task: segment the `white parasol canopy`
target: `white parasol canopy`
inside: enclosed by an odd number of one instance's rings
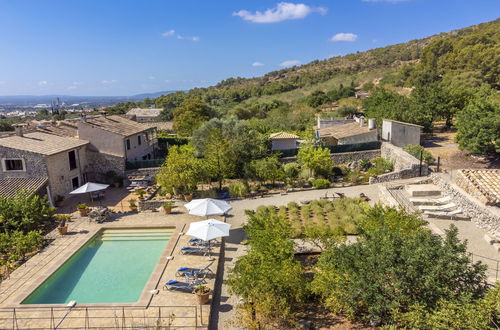
[[[205,199],[196,199],[184,205],[189,211],[189,214],[200,216],[206,216],[223,215],[233,208],[227,202],[220,200],[207,198]]]
[[[69,193],[72,194],[78,194],[89,193],[97,191],[103,190],[109,187],[109,185],[105,184],[101,184],[89,182]]]
[[[209,241],[216,238],[229,236],[229,230],[231,226],[230,224],[218,220],[212,219],[191,223],[188,230],[185,234],[201,239],[205,241]]]

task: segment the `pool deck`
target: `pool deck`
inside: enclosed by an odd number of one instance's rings
[[[210,308],[210,304],[198,305],[194,294],[181,291],[163,290],[163,284],[175,278],[175,272],[180,266],[202,268],[210,262],[207,256],[195,255],[182,255],[179,250],[187,244],[190,237],[182,234],[191,222],[203,220],[203,218],[187,215],[183,207],[176,207],[173,214],[166,215],[159,212],[151,212],[120,214],[113,214],[112,219],[101,224],[91,222],[85,217],[74,215],[73,221],[68,223],[68,235],[59,235],[56,230],[48,235],[54,237],[54,241],[13,272],[9,278],[0,283],[0,328],[13,328],[13,306],[15,309],[17,328],[53,327],[61,321],[59,328],[93,327],[108,328],[127,326],[157,325],[159,321],[164,326],[170,324],[175,327],[195,328],[195,324],[202,327],[207,327]],[[131,304],[81,304],[72,309],[60,304],[50,305],[20,305],[21,301],[35,289],[82,246],[100,230],[104,228],[123,228],[125,227],[143,228],[148,227],[176,227],[175,232],[164,251],[147,284],[139,301]],[[213,249],[214,264],[210,268],[216,273],[219,251],[218,246]],[[213,288],[215,278],[207,278],[208,287]],[[150,292],[158,289],[157,293]],[[171,260],[168,256],[174,256]]]

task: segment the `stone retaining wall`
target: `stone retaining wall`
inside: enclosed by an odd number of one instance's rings
[[[392,160],[394,163],[394,171],[389,173],[371,177],[369,183],[372,184],[402,179],[406,179],[420,176],[420,161],[402,149],[387,142],[383,142],[381,148],[381,157]],[[421,175],[423,176],[428,175],[429,172],[427,163],[422,163]]]
[[[167,202],[167,200],[140,200],[138,203],[138,207],[139,211],[155,211],[163,205],[163,203]]]
[[[488,231],[488,233],[497,239],[500,239],[500,217],[494,214],[484,206],[474,201],[463,191],[458,187],[446,182],[437,174],[433,173],[431,177],[432,182],[436,185],[447,195],[452,197],[455,204],[466,214],[471,217],[472,221],[479,227]]]
[[[332,153],[330,156],[334,164],[343,164],[348,163],[353,161],[366,160],[376,158],[381,156],[381,152],[380,148],[375,150],[368,150],[351,152],[339,153]],[[285,164],[298,161],[296,157],[285,157],[280,159],[281,162]]]

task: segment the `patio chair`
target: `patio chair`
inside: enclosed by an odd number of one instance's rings
[[[195,246],[186,246],[182,248],[181,249],[181,254],[185,255],[188,254],[199,254],[206,255],[211,252],[209,246],[193,247]]]
[[[419,210],[424,211],[452,211],[457,205],[454,203],[447,203],[449,204],[441,205],[433,205],[419,206]]]
[[[366,195],[364,193],[360,193],[359,197],[360,197],[361,200],[366,202],[370,201],[370,198]]]
[[[215,239],[213,240],[207,241],[200,239],[196,238],[192,238],[187,242],[192,246],[197,246],[201,247],[208,246],[214,246],[218,243]]]
[[[178,290],[190,292],[192,293],[194,290],[196,286],[207,283],[206,282],[204,278],[194,281],[182,282],[184,281],[172,280],[168,281],[163,287],[163,289],[172,290]]]
[[[429,198],[415,197],[409,198],[409,201],[413,203],[415,205],[441,205],[449,203],[453,200],[450,196],[443,196],[445,197],[437,198]]]
[[[209,274],[215,275],[214,274],[214,272],[209,268],[213,265],[214,261],[211,261],[208,265],[202,268],[198,268],[182,267],[179,268],[176,273],[176,276],[180,277],[184,277],[190,279],[195,280],[201,277],[204,278]]]
[[[467,221],[465,220],[470,220],[470,217],[464,216],[466,215],[460,216],[463,212],[461,209],[451,211],[447,212],[431,211],[425,211],[424,214],[432,218],[443,219],[458,220],[462,220]]]

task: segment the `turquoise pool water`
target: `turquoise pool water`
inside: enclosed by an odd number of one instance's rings
[[[152,229],[107,229],[95,236],[87,243],[61,267],[55,272],[29,296],[21,304],[63,304],[74,300],[78,303],[128,303],[135,302],[139,299],[144,287],[168,242],[173,232],[171,228],[156,228]]]

